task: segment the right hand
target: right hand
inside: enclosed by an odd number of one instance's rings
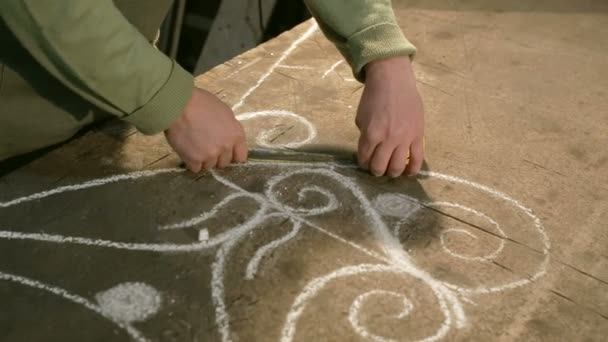
[[[234,162],[246,162],[248,152],[244,129],[234,115],[231,109],[214,95],[202,89],[194,88],[192,96],[180,116],[165,132],[167,141],[185,163],[187,168],[194,173],[218,167],[223,168]]]

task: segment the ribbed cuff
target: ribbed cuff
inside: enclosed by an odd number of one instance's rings
[[[193,76],[173,60],[172,70],[169,77],[166,82],[149,102],[129,115],[122,119],[132,124],[142,133],[148,135],[156,134],[165,130],[177,119],[185,107],[192,95],[194,84]]]
[[[364,82],[365,76],[363,71],[364,66],[368,63],[375,60],[396,56],[408,56],[412,57],[416,54],[416,49],[414,45],[406,39],[398,25],[391,23],[382,23],[370,27],[356,33],[349,38],[346,44],[348,55],[353,59],[351,63],[354,75],[359,81]]]

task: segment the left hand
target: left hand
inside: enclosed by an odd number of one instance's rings
[[[361,168],[371,171],[375,176],[382,176],[386,174],[392,177],[397,177],[405,173],[411,177],[420,171],[424,158],[423,144],[424,130],[424,111],[422,102],[416,87],[416,83],[409,56],[398,56],[370,62],[365,67],[366,78],[365,83],[365,88],[360,101],[356,118],[356,124],[361,132],[358,149],[358,161]]]

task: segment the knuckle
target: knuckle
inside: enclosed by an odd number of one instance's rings
[[[410,156],[410,160],[414,162],[421,162],[424,158],[422,153],[418,152],[412,152]]]
[[[368,141],[375,143],[382,141],[384,137],[384,133],[381,130],[372,128],[372,129],[367,130],[365,135]]]
[[[202,157],[201,159],[199,155],[189,155],[191,156],[186,156],[186,158],[184,158],[186,163],[190,165],[200,165],[202,162]]]
[[[231,149],[234,145],[235,144],[231,141],[227,141],[229,140],[222,142],[222,143],[219,149],[221,153],[225,152]]]
[[[393,128],[395,129],[391,129],[388,135],[388,138],[392,140],[401,141],[406,140],[409,135],[407,129],[399,128]]]
[[[208,159],[216,157],[220,154],[221,150],[222,149],[218,146],[213,146],[208,148],[207,153]]]

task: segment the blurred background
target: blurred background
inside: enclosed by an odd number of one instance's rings
[[[311,17],[302,1],[280,0],[175,0],[171,9],[161,28],[161,33],[157,46],[169,56],[176,59],[183,67],[196,75],[200,74],[265,41],[272,38]]]

